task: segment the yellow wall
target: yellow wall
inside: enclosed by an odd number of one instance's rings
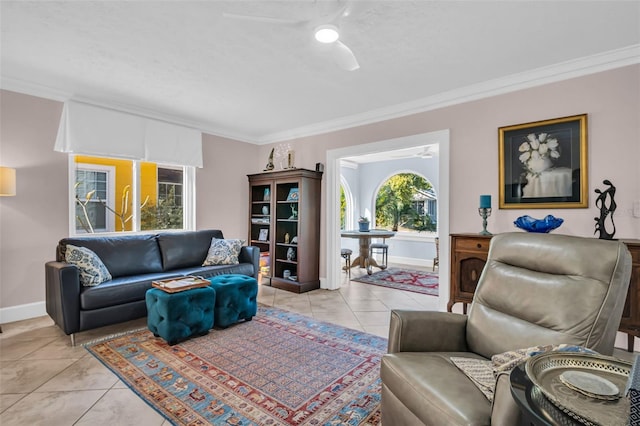
[[[154,205],[157,200],[157,191],[158,187],[157,178],[157,165],[154,163],[141,162],[140,166],[141,184],[140,191],[140,200],[141,204],[145,202],[146,197],[148,197],[147,205]]]
[[[117,159],[85,156],[75,156],[76,163],[110,166],[115,167],[115,191],[114,210],[119,213],[122,213],[123,208],[122,204],[125,197],[124,191],[128,185],[132,186],[133,173],[131,160],[121,160]],[[141,204],[148,195],[149,199],[148,204],[155,204],[157,197],[157,169],[155,163],[141,163]],[[125,209],[127,218],[132,214],[131,191],[129,191],[129,198]],[[115,217],[115,231],[122,231],[121,218]],[[125,223],[125,231],[132,231],[132,222],[130,220]]]

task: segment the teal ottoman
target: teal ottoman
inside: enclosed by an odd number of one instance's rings
[[[208,286],[174,293],[169,293],[156,288],[148,290],[145,297],[148,314],[147,319],[148,328],[156,337],[160,336],[171,345],[195,335],[205,335],[213,327],[214,321],[213,311],[216,299],[216,292]]]
[[[237,274],[229,274],[216,276],[209,279],[211,288],[215,290],[216,294],[214,313],[214,322],[217,327],[225,328],[241,320],[250,321],[257,312],[257,301],[258,285],[256,279],[249,276]]]

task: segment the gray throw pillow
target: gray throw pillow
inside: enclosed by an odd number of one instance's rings
[[[101,283],[112,279],[112,277],[108,270],[96,253],[89,249],[84,247],[74,246],[67,243],[65,257],[66,262],[74,265],[79,269],[80,275],[80,283],[84,286],[95,286]]]
[[[245,241],[238,239],[221,239],[213,238],[207,255],[204,261],[203,266],[221,265],[238,264],[239,262],[238,256]]]

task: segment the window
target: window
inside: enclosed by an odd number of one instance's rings
[[[77,233],[105,232],[114,231],[114,222],[112,217],[107,214],[107,206],[113,207],[113,183],[112,179],[114,171],[112,167],[96,165],[83,164],[79,164],[76,170],[75,189],[76,204],[75,213],[75,229]]]
[[[155,163],[109,158],[82,156],[72,156],[74,196],[74,216],[71,221],[74,233],[123,232],[169,229],[194,229],[193,218],[194,206],[187,200],[193,200],[195,171],[193,167],[179,167],[159,165]]]
[[[184,211],[183,202],[183,198],[184,174],[182,168],[168,168],[157,166],[157,197],[155,201],[148,203],[141,208],[141,230],[168,229],[183,229],[183,215]]]
[[[344,188],[341,184],[340,189],[340,229],[343,230],[345,229],[346,219],[346,213],[347,203]]]
[[[380,187],[376,196],[376,227],[390,228],[394,231],[415,232],[429,231],[434,233],[437,229],[437,198],[431,184],[423,177],[413,173],[400,173],[390,177]]]
[[[348,184],[345,178],[341,174],[340,195],[340,229],[343,230],[351,228],[352,218],[353,202],[353,198]]]

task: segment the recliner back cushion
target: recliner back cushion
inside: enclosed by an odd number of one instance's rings
[[[213,238],[224,239],[222,231],[218,230],[200,230],[200,231],[168,233],[163,233],[158,235],[158,242],[162,256],[163,268],[165,271],[196,266],[201,266],[207,255],[207,253]]]
[[[106,266],[113,278],[124,276],[158,272],[162,272],[162,261],[155,235],[111,235],[102,237],[73,237],[60,240],[58,247],[57,260],[63,261],[66,249],[66,244],[85,247],[93,251]]]
[[[482,273],[469,314],[467,329],[467,340],[470,350],[486,357],[510,350],[541,344],[557,344],[566,343],[586,346],[599,352],[611,353],[618,324],[610,325],[612,321],[620,320],[630,276],[631,258],[624,244],[620,242],[560,235],[540,234],[508,233],[497,235],[492,239],[487,263]]]

